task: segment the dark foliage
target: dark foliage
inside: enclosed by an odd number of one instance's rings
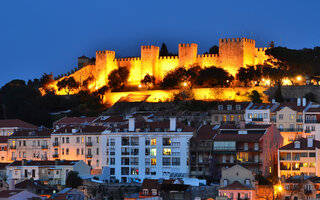
[[[58,80],[57,86],[59,91],[63,89],[64,89],[67,94],[69,95],[71,91],[78,88],[79,87],[79,83],[72,77],[67,77],[63,79],[59,81]]]
[[[108,84],[111,90],[114,91],[118,91],[123,90],[126,86],[129,75],[129,70],[126,68],[128,67],[119,67],[119,68],[112,71],[111,72],[108,76]]]
[[[262,101],[261,96],[262,96],[258,91],[254,90],[253,90],[249,96],[250,100],[254,103],[262,103]]]
[[[175,56],[177,55],[169,52],[165,43],[162,43],[161,50],[160,48],[159,56]]]
[[[66,186],[69,187],[73,188],[77,188],[77,187],[82,185],[82,180],[78,174],[79,174],[78,172],[74,171],[70,171],[67,176],[66,181]]]
[[[146,74],[144,78],[141,80],[141,84],[142,84],[148,87],[149,90],[150,88],[150,86],[155,84],[155,77],[152,75]]]

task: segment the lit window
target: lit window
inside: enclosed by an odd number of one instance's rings
[[[151,140],[151,145],[155,146],[156,144],[156,139],[154,138],[152,139]]]
[[[171,149],[169,148],[164,148],[163,151],[163,155],[171,155]]]
[[[143,195],[148,195],[148,189],[143,189]]]
[[[156,156],[156,150],[157,149],[153,148],[151,150],[151,156]]]
[[[156,158],[152,158],[151,161],[151,165],[156,165]]]

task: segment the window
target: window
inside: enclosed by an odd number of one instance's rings
[[[81,137],[81,143],[84,143],[84,137]]]
[[[110,175],[115,175],[115,168],[110,168]]]
[[[145,175],[150,175],[150,168],[145,168]]]
[[[241,105],[236,105],[236,110],[241,110]]]
[[[110,165],[115,165],[115,158],[110,158]]]
[[[248,179],[245,180],[245,185],[250,186],[250,180]]]
[[[66,155],[69,155],[69,148],[66,148]]]
[[[148,146],[150,145],[150,139],[146,139],[145,141],[145,145]]]
[[[156,165],[156,158],[152,158],[151,161],[151,165]]]
[[[23,146],[26,146],[26,141],[23,141]]]
[[[294,148],[300,148],[300,142],[299,141],[295,141],[294,144]]]
[[[223,110],[223,105],[218,105],[218,110]]]
[[[80,152],[79,148],[77,148],[76,153],[78,156],[80,153]]]
[[[96,140],[98,144],[99,142],[99,137],[96,137]]]
[[[57,169],[56,174],[57,175],[59,175],[59,171]]]
[[[113,138],[111,139],[110,140],[110,146],[115,146],[115,139]]]
[[[290,124],[289,126],[290,130],[294,130],[294,124]]]
[[[172,159],[168,158],[163,158],[163,166],[169,166],[171,164],[170,161]]]
[[[69,143],[69,137],[66,137],[66,143]]]
[[[151,149],[147,148],[145,150],[145,155],[148,156],[150,155],[150,150]]]
[[[230,121],[233,122],[234,120],[234,115],[230,115]]]
[[[232,105],[227,105],[227,110],[232,110]]]
[[[294,115],[292,114],[290,114],[289,118],[290,116],[290,120],[293,120],[294,119]]]
[[[64,155],[64,148],[62,148],[62,155]]]
[[[264,119],[268,119],[268,113],[264,113]]]
[[[151,140],[151,145],[154,146],[156,145],[156,139],[154,138],[152,139]]]
[[[80,143],[80,137],[77,137],[76,139],[76,143]]]
[[[171,155],[171,149],[169,148],[164,148],[163,151],[163,155]]]
[[[248,118],[251,119],[252,119],[252,113],[248,113]]]
[[[65,139],[66,138],[62,137],[62,143],[65,143]]]
[[[171,139],[169,138],[163,138],[163,146],[170,146],[171,144]]]
[[[279,120],[282,120],[283,118],[283,114],[279,114]]]
[[[84,155],[84,150],[85,149],[81,148],[81,155]]]
[[[149,193],[148,189],[143,189],[143,195],[148,195],[148,191]]]
[[[224,187],[226,187],[228,184],[228,180],[226,179],[223,180]]]
[[[255,143],[254,150],[259,150],[259,143]]]
[[[152,195],[155,195],[153,196],[157,195],[157,189],[151,189],[152,193]]]
[[[248,143],[244,143],[244,150],[248,150]]]
[[[96,151],[96,155],[99,155],[99,148],[97,148]]]
[[[151,156],[156,156],[156,148],[152,148],[151,151]]]
[[[99,160],[96,160],[96,166],[99,167]]]
[[[180,158],[172,158],[172,166],[180,166]]]

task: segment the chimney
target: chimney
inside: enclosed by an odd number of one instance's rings
[[[176,118],[170,118],[170,131],[176,131]]]
[[[240,123],[240,129],[243,130],[245,129],[245,122],[246,121],[242,120],[238,123]]]
[[[306,98],[303,98],[302,101],[302,106],[306,106]]]
[[[307,147],[313,147],[313,137],[309,137],[311,136],[307,137]]]
[[[275,99],[272,99],[272,104],[275,104],[276,103]]]
[[[135,129],[135,118],[129,118],[129,131],[133,132]]]
[[[301,173],[300,177],[301,179],[301,183],[303,183],[304,179],[304,173]]]
[[[9,190],[15,190],[15,179],[9,179]]]
[[[301,106],[301,99],[299,98],[297,98],[297,106]]]

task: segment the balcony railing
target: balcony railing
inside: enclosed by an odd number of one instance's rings
[[[60,157],[59,156],[59,154],[56,153],[51,156],[54,158]]]
[[[301,128],[279,128],[279,131],[282,132],[301,132],[304,130]]]
[[[139,162],[132,162],[129,164],[134,165],[139,165]]]
[[[214,151],[234,151],[237,149],[234,147],[214,147]]]
[[[311,129],[307,129],[303,132],[307,133],[311,133],[312,130]]]
[[[92,142],[86,142],[86,146],[92,146]]]
[[[16,149],[16,145],[12,145],[11,144],[10,149]]]
[[[307,119],[306,118],[305,123],[320,123],[320,120],[314,119]]]
[[[16,160],[18,158],[16,157],[11,157],[11,160]]]
[[[48,149],[48,145],[42,145],[41,148],[44,149]]]
[[[261,121],[259,122],[263,121],[263,118],[252,118],[252,121]]]
[[[53,147],[59,146],[59,143],[57,142],[55,142],[51,145],[53,145]]]
[[[296,122],[303,122],[303,119],[298,119],[300,118],[296,119]]]
[[[92,158],[92,154],[87,154],[86,157],[88,158]]]

